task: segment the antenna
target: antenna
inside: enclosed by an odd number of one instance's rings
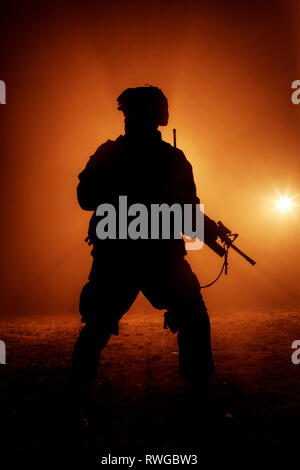
[[[173,145],[175,149],[176,147],[176,129],[173,129]]]

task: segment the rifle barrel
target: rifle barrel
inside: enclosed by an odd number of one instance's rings
[[[232,243],[231,243],[228,245],[232,248],[240,255],[245,259],[251,264],[254,265],[256,264],[256,262],[248,256]]]

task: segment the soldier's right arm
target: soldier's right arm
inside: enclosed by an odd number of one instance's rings
[[[77,196],[80,207],[85,210],[90,211],[96,210],[99,204],[107,199],[111,182],[111,170],[112,168],[111,161],[113,146],[113,141],[108,141],[100,146],[94,154],[90,158],[84,170],[78,175],[79,183],[77,187]]]

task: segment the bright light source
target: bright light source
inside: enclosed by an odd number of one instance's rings
[[[290,212],[294,206],[293,199],[287,196],[282,196],[277,199],[276,202],[276,208],[280,210],[282,212]]]

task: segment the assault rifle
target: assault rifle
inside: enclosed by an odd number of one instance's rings
[[[250,263],[250,264],[254,265],[257,263],[247,255],[236,246],[235,246],[234,242],[239,235],[236,233],[232,233],[230,229],[229,229],[220,221],[216,223],[216,224],[204,214],[204,230],[207,225],[214,223],[216,228],[217,237],[222,242],[223,246],[215,240],[213,240],[208,237],[204,236],[204,243],[208,246],[217,254],[221,257],[227,254],[228,248],[232,248],[235,251]]]
[[[204,214],[204,243],[208,246],[217,254],[221,257],[225,256],[225,260],[224,264],[225,268],[225,273],[227,273],[227,266],[228,264],[227,259],[228,253],[228,249],[231,248],[250,263],[250,264],[254,265],[257,263],[247,255],[236,246],[235,246],[234,242],[238,236],[238,233],[233,233],[220,221],[216,223],[214,221]],[[173,144],[176,149],[176,129],[173,129]],[[207,228],[208,236],[205,235],[205,230]],[[222,244],[218,243],[215,239],[219,239]],[[208,235],[211,234],[211,237]]]

